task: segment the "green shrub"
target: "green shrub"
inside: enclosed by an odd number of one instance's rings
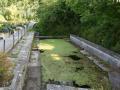
[[[5,20],[4,16],[0,15],[0,22],[6,22],[6,20]]]

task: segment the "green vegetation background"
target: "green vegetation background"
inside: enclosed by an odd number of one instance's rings
[[[40,22],[35,26],[37,31],[38,31],[43,35],[64,35],[75,34],[80,36],[93,42],[103,46],[118,53],[120,53],[120,3],[112,0],[40,0],[39,3],[39,7],[37,11],[38,22]]]
[[[9,21],[10,22],[15,23],[22,22],[20,23],[25,22],[31,20],[35,20],[36,12],[36,10],[38,7],[39,6],[38,3],[39,0],[0,0],[0,23],[3,22]]]

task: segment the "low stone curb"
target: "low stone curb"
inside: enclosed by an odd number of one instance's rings
[[[58,39],[69,38],[66,36],[35,36],[35,38],[44,39]]]
[[[91,89],[80,88],[70,87],[72,86],[59,85],[51,84],[47,84],[47,90],[93,90]]]
[[[120,71],[120,55],[111,51],[104,48],[100,46],[88,41],[84,39],[74,35],[70,35],[70,39],[72,43],[82,48],[91,54],[96,56],[101,59],[108,62],[114,69]]]

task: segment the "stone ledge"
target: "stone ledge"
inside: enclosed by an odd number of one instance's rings
[[[91,42],[79,37],[74,35],[70,35],[70,38],[71,42],[80,47],[83,48],[88,52],[93,55],[94,55],[103,60],[109,62],[110,65],[115,69],[119,71],[120,67],[120,55],[111,51],[104,48]]]
[[[77,88],[69,86],[61,85],[49,84],[47,84],[47,90],[90,90],[92,89],[81,88]]]

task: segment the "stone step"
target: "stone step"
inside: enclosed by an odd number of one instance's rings
[[[33,51],[32,50],[31,55],[30,61],[28,65],[27,78],[25,82],[26,82],[23,90],[40,90],[41,88],[41,79],[40,66],[39,55],[40,55],[39,51]]]
[[[89,89],[81,88],[77,88],[69,86],[61,85],[49,84],[47,84],[47,90],[91,90]]]

